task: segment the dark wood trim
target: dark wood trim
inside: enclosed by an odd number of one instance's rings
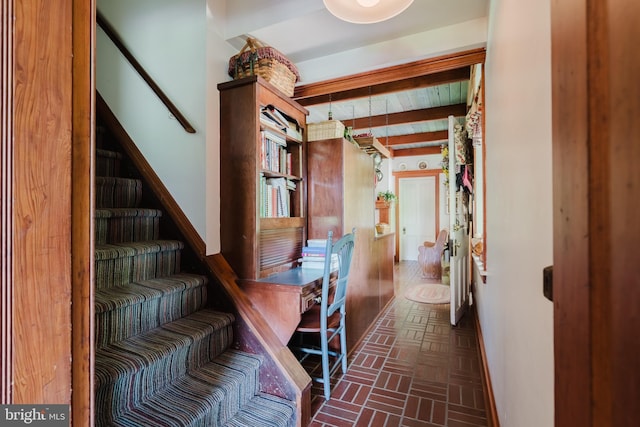
[[[441,148],[439,144],[435,146],[397,149],[390,148],[393,158],[413,156],[428,155],[438,154],[441,153]]]
[[[1,270],[0,283],[1,287],[0,302],[0,345],[2,350],[0,371],[2,380],[0,391],[0,403],[7,404],[12,402],[13,367],[12,361],[13,347],[13,271],[11,257],[13,234],[13,205],[12,201],[13,173],[13,143],[14,135],[13,124],[14,110],[13,87],[13,38],[15,22],[13,18],[13,0],[2,0],[0,10],[0,185],[0,260]]]
[[[590,328],[592,425],[596,426],[615,425],[629,425],[637,420],[637,416],[632,419],[614,408],[629,399],[624,394],[624,380],[615,377],[614,360],[639,364],[633,360],[615,355],[620,349],[614,341],[623,342],[627,339],[621,329],[614,330],[614,311],[615,288],[619,283],[612,282],[614,264],[611,259],[616,256],[616,251],[612,251],[614,243],[611,238],[614,203],[617,191],[611,187],[614,170],[629,177],[618,182],[632,189],[631,179],[634,170],[629,170],[623,161],[619,166],[610,163],[615,154],[611,152],[611,145],[618,142],[612,138],[612,126],[625,124],[612,116],[612,103],[624,104],[630,93],[639,93],[631,88],[629,93],[612,94],[611,71],[616,68],[610,61],[609,39],[616,32],[609,28],[609,6],[602,2],[588,1],[586,6],[587,74],[587,170],[586,179],[588,191],[589,269],[589,296]],[[630,395],[640,396],[636,376]],[[626,71],[623,66],[615,75],[616,79],[622,78]],[[635,240],[632,233],[634,226],[630,222],[629,227],[631,241]],[[621,350],[634,352],[633,345]],[[623,309],[627,301],[620,301],[619,309]],[[629,67],[637,70],[638,60]],[[629,318],[629,325],[638,324]],[[637,113],[628,119],[638,119]],[[638,77],[627,74],[628,78],[636,79]],[[628,333],[637,334],[631,327]],[[633,374],[632,370],[624,375]],[[629,190],[620,190],[623,194]]]
[[[591,378],[592,360],[591,346],[590,269],[589,190],[588,186],[589,160],[588,100],[590,95],[588,86],[587,23],[587,0],[571,0],[567,1],[553,1],[551,6],[552,54],[552,82],[553,194],[554,320],[555,392],[555,426],[594,426],[591,407],[593,403]]]
[[[72,255],[72,379],[71,414],[73,425],[94,425],[94,359],[93,355],[94,343],[94,256],[95,252],[94,233],[94,198],[95,110],[95,0],[73,0],[73,28],[72,41],[73,47],[72,71],[73,75],[72,160],[72,230],[71,235]]]
[[[297,86],[294,92],[293,98],[305,106],[329,102],[329,95],[332,101],[355,98],[365,97],[412,88],[424,87],[468,79],[470,72],[470,66],[479,63],[484,63],[485,57],[485,49],[481,48],[458,53],[436,57],[401,65],[374,70],[310,84]]]
[[[351,121],[353,129],[360,129],[391,126],[401,124],[407,124],[446,119],[451,115],[458,117],[464,117],[467,112],[467,108],[466,103],[406,111],[379,115],[368,117],[355,118]]]
[[[188,133],[195,133],[196,131],[180,111],[147,72],[144,68],[127,48],[124,43],[120,38],[115,30],[105,18],[98,11],[96,18],[99,26],[111,40],[142,78],[150,87],[171,113]]]
[[[407,144],[429,142],[438,142],[447,143],[448,139],[448,130],[441,130],[443,131],[425,132],[404,135],[392,136],[381,138],[389,149],[393,149],[394,146]]]
[[[483,388],[483,392],[485,400],[485,407],[487,418],[487,425],[490,427],[500,427],[499,419],[491,380],[482,331],[476,308],[472,308],[474,325],[475,327],[481,370]]]

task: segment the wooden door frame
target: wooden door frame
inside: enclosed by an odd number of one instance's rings
[[[1,399],[3,404],[70,404],[73,425],[93,425],[93,198],[95,62],[95,0],[30,1],[28,5],[12,0],[0,0],[0,32],[2,36],[0,67],[0,114],[2,166],[0,185],[2,193],[0,238],[2,253],[1,299],[2,365]]]
[[[95,78],[96,56],[96,0],[72,0],[73,47],[72,112],[73,133],[72,138],[72,319],[72,417],[75,425],[94,425],[94,330],[94,264],[95,244],[94,235],[95,200],[94,187],[95,168],[96,84]]]
[[[585,0],[553,0],[551,5],[552,77],[552,101],[554,249],[553,293],[554,307],[555,405],[555,426],[634,426],[640,414],[637,403],[640,399],[638,380],[640,376],[640,342],[637,338],[640,322],[636,309],[640,304],[640,280],[638,275],[640,226],[636,216],[640,206],[640,174],[637,163],[640,153],[640,138],[633,128],[640,114],[638,70],[640,61],[635,44],[640,35],[637,20],[640,15],[640,6],[636,1],[592,2]]]
[[[440,169],[426,169],[428,170],[396,171],[391,174],[394,178],[394,186],[398,200],[395,204],[395,248],[394,261],[399,263],[400,239],[400,233],[399,222],[400,218],[399,213],[399,201],[401,196],[400,191],[400,180],[407,178],[417,178],[435,176],[435,193],[436,227],[435,237],[437,237],[440,227],[440,209],[439,205],[440,183],[440,175],[443,171]]]

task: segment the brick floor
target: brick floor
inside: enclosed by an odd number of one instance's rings
[[[395,274],[396,297],[379,318],[374,327],[360,344],[350,355],[348,372],[344,376],[339,368],[333,376],[331,400],[325,402],[320,384],[314,383],[312,387],[312,427],[336,426],[408,427],[421,426],[487,426],[487,422],[475,330],[471,313],[467,314],[455,328],[449,324],[449,305],[417,303],[404,298],[403,291],[407,286],[428,281],[420,277],[417,262],[406,261],[396,265]],[[318,367],[308,363],[305,368],[311,371]]]

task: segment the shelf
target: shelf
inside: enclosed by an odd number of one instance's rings
[[[252,280],[294,266],[300,255],[300,249],[307,235],[306,214],[306,145],[301,138],[306,128],[307,110],[289,98],[285,97],[262,79],[254,76],[218,85],[220,96],[220,168],[221,238],[221,252],[240,279]],[[300,126],[292,128],[300,131],[299,138],[286,134],[278,124],[272,125],[261,120],[261,106],[271,106]]]
[[[360,138],[355,139],[358,144],[360,148],[368,154],[378,153],[386,158],[391,158],[391,154],[389,150],[384,146],[380,143],[376,137],[364,137]]]
[[[288,179],[292,181],[301,181],[302,179],[301,177],[297,176],[280,173],[280,172],[263,169],[261,169],[260,173],[262,173],[265,177],[276,178],[284,178]]]
[[[483,278],[487,276],[487,272],[484,268],[484,265],[481,258],[478,256],[472,253],[472,258],[474,262],[476,268],[479,274]]]
[[[286,133],[280,129],[279,128],[270,126],[263,123],[261,123],[260,128],[261,131],[267,131],[275,133],[286,139],[287,142],[297,144],[302,144],[302,140],[297,138],[292,135]]]

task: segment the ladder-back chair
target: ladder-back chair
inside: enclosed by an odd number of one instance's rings
[[[337,242],[332,243],[333,233],[329,231],[327,239],[324,270],[320,303],[315,305],[302,315],[302,319],[296,330],[300,336],[300,342],[305,344],[305,334],[314,334],[319,335],[320,346],[307,346],[302,344],[297,349],[302,355],[301,361],[310,355],[320,355],[322,360],[322,377],[311,377],[316,381],[323,384],[325,400],[330,400],[330,378],[340,365],[343,373],[347,373],[346,319],[346,299],[347,287],[355,243],[355,228],[351,233],[343,236]],[[335,280],[335,287],[330,291],[332,287],[332,274],[335,270],[332,266],[332,258],[337,258],[337,276]],[[339,347],[331,341],[339,338]]]

